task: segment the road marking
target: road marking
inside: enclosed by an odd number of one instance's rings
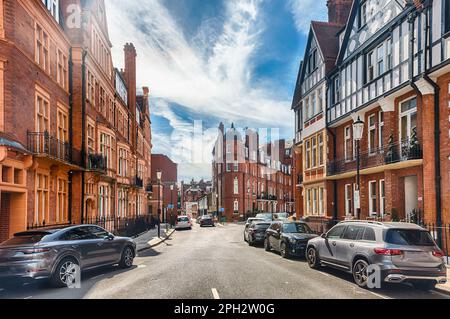
[[[137,268],[146,268],[147,266],[142,264],[140,266],[139,264]]]
[[[220,299],[220,297],[216,288],[212,288],[212,293],[215,300]]]

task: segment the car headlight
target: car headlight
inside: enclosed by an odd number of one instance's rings
[[[290,237],[289,242],[294,245],[297,243],[297,240],[293,238],[291,238]]]

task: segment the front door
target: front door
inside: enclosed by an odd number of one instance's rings
[[[418,180],[417,176],[407,176],[409,177],[405,177],[404,181],[405,191],[405,218],[407,222],[411,222],[412,220],[412,214],[413,212],[418,210]]]

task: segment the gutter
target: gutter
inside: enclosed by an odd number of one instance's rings
[[[333,180],[333,203],[334,201],[333,210],[333,221],[336,225],[337,224],[339,216],[338,215],[338,197],[337,184],[337,180]],[[337,151],[336,142],[336,136],[334,132],[332,131],[328,125],[328,110],[325,110],[325,119],[326,131],[332,136],[333,140],[333,157],[335,160],[336,156],[336,149]],[[331,104],[330,87],[329,82],[330,84],[331,79],[327,78],[327,85],[326,92],[328,99],[328,103]],[[327,177],[328,175],[328,171],[326,167],[327,173]],[[328,161],[328,155],[327,157],[327,163]],[[328,145],[328,140],[326,144]]]
[[[431,51],[428,44],[432,37],[432,31],[430,25],[431,6],[429,5],[427,9],[426,20],[427,29],[425,33],[426,40],[425,41],[425,71],[423,77],[434,89],[434,133],[435,155],[434,153],[435,161],[436,206],[436,216],[437,236],[438,244],[441,248],[442,246],[442,181],[440,161],[440,156],[441,152],[440,145],[440,129],[439,125],[440,119],[440,88],[435,81],[434,81],[429,77],[429,73],[427,55],[427,50]]]
[[[86,151],[85,153],[86,145],[86,115],[86,61],[87,51],[83,49],[82,60],[82,134],[82,146],[81,153],[82,167],[86,169]],[[82,192],[81,201],[81,224],[84,224],[85,206],[84,202],[85,186],[85,171],[82,171],[81,178],[81,189],[82,187],[81,194]]]

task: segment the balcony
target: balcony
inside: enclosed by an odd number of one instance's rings
[[[143,179],[137,176],[136,175],[133,181],[133,186],[137,188],[143,188],[144,186]]]
[[[423,160],[423,151],[418,139],[408,139],[403,141],[400,143],[392,143],[387,146],[369,151],[363,152],[360,155],[360,169],[362,170],[391,165],[409,162],[410,161]],[[328,166],[328,175],[333,176],[353,172],[357,170],[356,161],[356,157],[348,159],[342,158],[330,162]]]
[[[90,171],[101,173],[106,173],[107,171],[107,157],[106,157],[101,154],[89,154],[88,157],[88,162],[87,169]]]
[[[297,185],[302,185],[304,180],[303,174],[298,174],[297,177]]]
[[[28,149],[36,156],[41,157],[45,157],[53,159],[59,161],[69,163],[71,162],[71,148],[69,143],[62,141],[51,135],[47,132],[28,132]]]

